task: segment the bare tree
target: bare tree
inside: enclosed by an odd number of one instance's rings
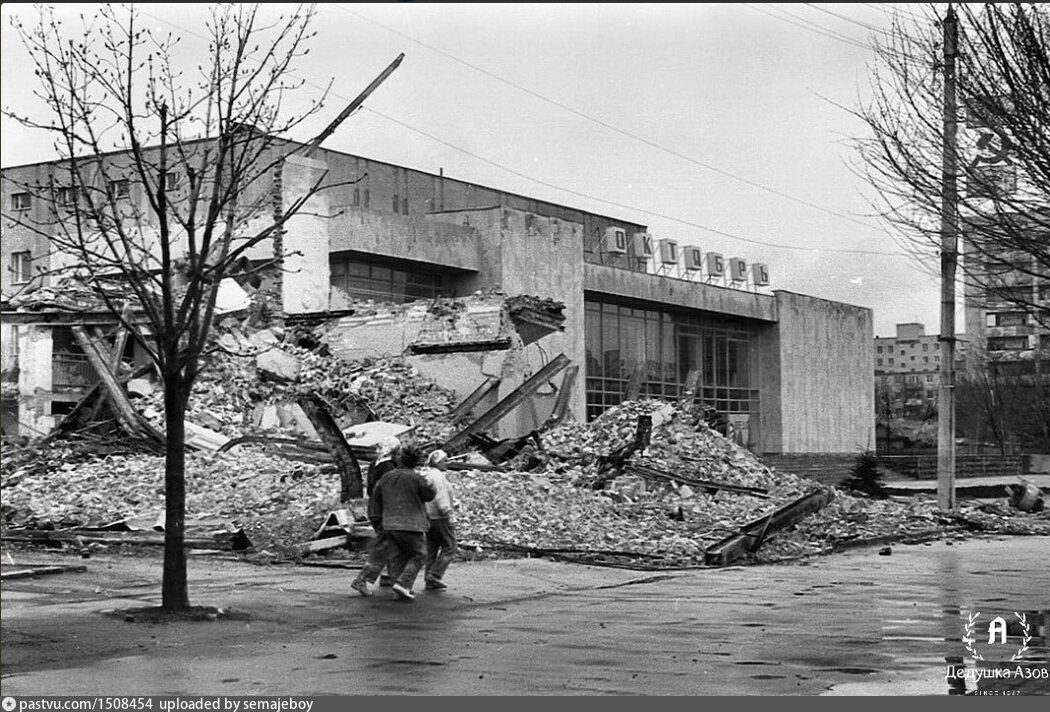
[[[958,432],[978,443],[992,442],[1002,454],[1011,454],[1011,450],[1016,447],[1035,452],[1050,452],[1050,369],[1044,369],[1040,360],[1013,361],[1005,363],[990,359],[984,352],[970,354],[957,382],[956,395],[960,415],[957,421]]]
[[[986,4],[957,4],[959,19],[957,90],[966,130],[960,132],[958,176],[960,185],[959,216],[964,255],[961,267],[970,303],[1012,309],[1050,328],[1050,314],[1037,287],[1040,278],[1050,278],[1050,6],[1044,3]],[[940,250],[942,109],[944,88],[941,73],[941,33],[936,7],[930,6],[926,20],[898,16],[891,30],[876,40],[877,61],[871,72],[871,100],[854,112],[867,124],[871,135],[857,140],[865,176],[878,193],[878,209],[903,238],[902,243],[927,263]]]
[[[207,27],[207,54],[188,74],[177,70],[180,38],[158,35],[143,25],[135,8],[102,6],[77,29],[68,31],[46,7],[31,27],[15,19],[14,25],[31,58],[46,111],[39,117],[4,113],[27,126],[50,133],[59,158],[46,175],[18,187],[44,208],[9,216],[16,228],[44,236],[52,247],[47,266],[52,275],[71,275],[95,293],[147,351],[163,381],[165,413],[165,546],[161,608],[175,612],[189,607],[184,540],[185,512],[185,411],[207,347],[220,281],[249,259],[257,269],[282,261],[280,236],[286,224],[322,186],[323,174],[295,199],[275,200],[275,183],[289,154],[303,148],[285,137],[321,108],[324,96],[308,101],[292,114],[283,106],[303,82],[292,77],[292,65],[305,54],[315,9],[305,5],[271,23],[264,23],[257,6],[228,4],[213,7]],[[139,318],[128,318],[124,304],[130,304]]]

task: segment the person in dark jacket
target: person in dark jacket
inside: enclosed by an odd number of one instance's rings
[[[401,443],[397,436],[389,436],[384,438],[378,443],[376,458],[368,468],[366,476],[366,493],[369,499],[368,504],[368,516],[370,520],[377,519],[378,513],[373,517],[374,501],[372,497],[375,486],[384,474],[396,468],[394,461]],[[375,560],[378,564],[380,555],[385,556],[386,546],[382,531],[376,529],[376,539],[371,550],[376,556]],[[393,580],[387,573],[377,574],[380,586],[387,587],[393,585]],[[379,570],[389,568],[385,561]],[[369,582],[373,585],[377,582],[373,579]],[[360,590],[356,585],[355,589]]]
[[[423,567],[427,554],[425,534],[429,527],[429,519],[425,506],[436,494],[434,487],[416,469],[422,462],[422,453],[416,445],[409,443],[400,447],[395,460],[397,467],[381,477],[374,488],[370,502],[370,515],[374,529],[383,533],[377,544],[385,549],[385,558],[373,555],[376,546],[351,586],[364,595],[372,595],[367,582],[376,578],[384,561],[389,561],[389,573],[395,580],[393,587],[394,594],[405,600],[415,599],[412,589],[419,572]]]

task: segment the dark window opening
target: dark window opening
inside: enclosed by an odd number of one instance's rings
[[[330,284],[333,289],[340,289],[353,299],[400,303],[449,296],[448,280],[445,273],[423,267],[365,261],[358,258],[333,258],[330,263]]]

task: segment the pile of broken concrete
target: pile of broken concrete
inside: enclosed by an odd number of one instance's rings
[[[484,462],[475,453],[461,458],[449,477],[455,492],[457,527],[466,554],[474,556],[543,555],[590,563],[649,569],[701,566],[710,562],[709,552],[747,527],[814,495],[827,504],[789,530],[763,533],[744,559],[766,560],[825,553],[847,543],[897,536],[922,537],[953,536],[972,530],[1050,534],[1050,520],[1044,515],[1002,517],[968,505],[956,514],[941,513],[928,498],[870,500],[766,467],[750,453],[707,425],[697,408],[641,400],[612,408],[590,424],[569,423],[544,433],[542,459],[527,472],[464,464]],[[337,475],[323,465],[292,461],[266,451],[263,445],[246,443],[225,452],[192,452],[187,459],[187,531],[242,531],[252,546],[247,551],[266,560],[299,558],[329,516],[344,509]],[[58,529],[103,527],[158,528],[163,507],[164,459],[156,454],[115,453],[81,462],[51,452],[42,468],[39,456],[3,470],[3,512],[4,528]],[[634,436],[639,414],[649,416],[653,425],[647,445],[630,453],[608,473],[610,452],[623,452]],[[359,557],[341,547],[316,556]],[[235,391],[236,378],[221,378],[226,396]],[[222,402],[213,399],[208,407],[218,410]],[[368,369],[352,372],[362,378]]]

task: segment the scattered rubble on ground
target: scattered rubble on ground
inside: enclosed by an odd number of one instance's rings
[[[460,463],[449,475],[457,501],[457,528],[466,555],[546,555],[588,563],[650,568],[672,568],[704,565],[706,549],[804,496],[826,488],[812,480],[773,470],[706,424],[703,409],[647,400],[624,403],[588,424],[566,423],[541,434],[544,447],[529,473]],[[297,544],[311,539],[328,513],[341,508],[339,479],[322,464],[291,461],[252,445],[240,445],[226,453],[192,452],[187,457],[187,518],[190,529],[195,521],[221,521],[244,531],[256,550],[294,559]],[[41,529],[100,526],[134,515],[154,514],[163,510],[164,461],[161,455],[114,451],[82,452],[78,462],[69,445],[59,441],[48,447],[4,449],[3,526]],[[788,531],[762,532],[762,545],[751,559],[765,561],[824,553],[858,542],[894,538],[953,536],[972,531],[1050,534],[1050,514],[1020,514],[1007,503],[962,504],[956,513],[942,513],[929,498],[869,499],[831,488],[829,503]],[[285,396],[290,385],[258,383],[241,371],[211,377],[195,412],[223,413],[242,387],[252,389],[259,402]],[[358,393],[389,393],[406,382],[389,377],[389,364],[350,365],[346,376],[331,371],[332,384],[343,378],[364,378]],[[648,446],[630,453],[600,490],[593,487],[611,452],[628,450],[642,414],[653,422]],[[404,407],[392,399],[387,408]],[[424,430],[433,424],[416,419]]]

